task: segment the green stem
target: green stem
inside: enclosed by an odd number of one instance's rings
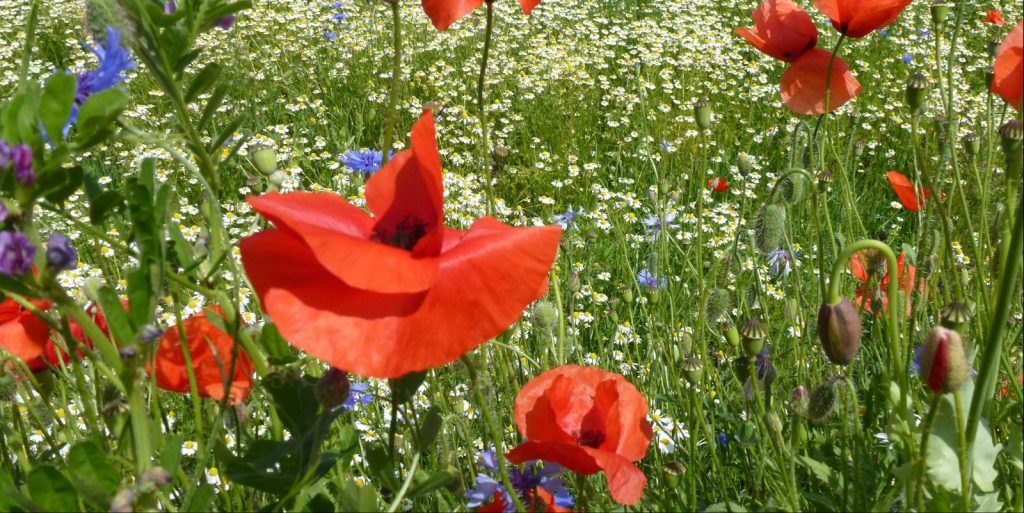
[[[397,105],[399,93],[401,86],[401,65],[403,45],[402,29],[399,0],[388,0],[391,5],[393,26],[393,48],[392,73],[388,104],[387,117],[382,148],[382,165],[387,163],[389,159],[389,153],[393,145],[394,133],[397,122]]]
[[[489,156],[490,152],[488,136],[489,135],[486,112],[485,97],[485,79],[488,63],[493,30],[493,6],[494,0],[486,0],[486,20],[484,42],[480,69],[477,82],[477,100],[482,137],[481,148],[481,177],[485,180],[486,202],[487,215],[494,215],[494,200],[493,181],[495,177],[491,173]]]
[[[919,469],[913,490],[913,495],[907,500],[908,508],[916,502],[918,511],[925,511],[923,497],[923,488],[927,467],[926,462],[931,430],[938,410],[941,395],[937,394],[933,394],[928,413],[923,424],[921,434],[921,450],[917,468]]]
[[[966,435],[964,427],[964,413],[960,390],[953,391],[956,414],[956,422],[958,437],[958,453],[959,467],[961,479],[961,489],[963,512],[971,512],[971,499],[970,484],[971,480],[969,476],[968,465],[968,453],[966,443]]]
[[[34,0],[30,10],[27,22],[26,33],[19,73],[19,88],[21,92],[26,92],[28,85],[28,73],[31,61],[32,48],[34,44],[36,30],[38,23],[39,11],[41,0]]]

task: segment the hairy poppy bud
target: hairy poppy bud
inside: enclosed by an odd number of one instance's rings
[[[532,318],[535,322],[535,326],[542,331],[547,331],[552,329],[555,325],[557,321],[557,310],[551,302],[543,300],[535,304],[532,310],[533,315]]]
[[[679,339],[679,345],[680,349],[683,354],[687,354],[691,353],[692,349],[692,337],[689,333],[683,332]]]
[[[700,383],[702,378],[703,370],[701,362],[697,357],[690,357],[683,361],[682,369],[684,377],[689,384],[696,385]]]
[[[741,174],[745,176],[749,174],[753,170],[754,162],[754,158],[746,153],[742,153],[738,155],[736,164]]]
[[[968,322],[972,319],[973,315],[969,306],[962,302],[954,301],[940,309],[941,324],[943,327],[954,330],[964,334]]]
[[[981,145],[980,137],[972,131],[966,133],[962,140],[964,145],[964,149],[967,154],[972,157],[976,157],[980,153]]]
[[[1018,119],[1013,119],[1004,124],[999,131],[1001,138],[1001,144],[1006,157],[1006,169],[1009,177],[1013,179],[1020,179],[1022,175],[1022,158],[1024,158],[1024,153],[1022,153],[1022,141],[1024,141],[1024,122]]]
[[[832,378],[812,390],[809,396],[807,414],[810,419],[817,423],[823,422],[832,416],[835,410],[838,399],[837,378]]]
[[[790,412],[795,415],[802,416],[807,414],[810,399],[808,390],[802,385],[795,387],[791,393],[787,406]]]
[[[785,244],[785,233],[786,211],[784,206],[777,204],[765,204],[761,209],[755,221],[754,234],[754,241],[757,246],[762,252],[767,253],[780,248]]]
[[[788,205],[796,205],[802,201],[806,184],[806,179],[803,174],[797,173],[788,176],[778,183],[778,193]]]
[[[286,173],[280,170],[277,170],[270,174],[268,178],[271,183],[275,186],[280,187],[283,183],[287,177]]]
[[[710,324],[717,323],[723,319],[730,307],[730,301],[728,291],[724,289],[714,289],[709,294],[705,302],[705,319]]]
[[[818,327],[818,337],[829,360],[838,365],[848,365],[854,358],[859,350],[862,327],[861,320],[855,306],[848,299],[844,298],[837,304],[823,303],[819,311],[817,329]]]
[[[120,31],[124,42],[129,46],[133,45],[135,40],[134,26],[128,18],[128,14],[118,0],[86,0],[84,8],[85,27],[92,39],[98,43],[103,42],[108,35],[108,27],[112,27]]]
[[[942,24],[947,19],[949,12],[949,4],[942,2],[936,2],[930,7],[933,24],[938,25]]]
[[[660,195],[665,196],[671,191],[671,186],[666,180],[662,179],[658,183],[658,191]]]
[[[711,126],[711,117],[712,113],[710,100],[706,98],[702,98],[694,103],[694,113],[697,126],[702,130],[708,130]]]
[[[925,104],[927,97],[928,89],[930,85],[929,81],[923,73],[918,72],[910,76],[906,84],[906,102],[912,114],[917,114]]]
[[[251,153],[253,164],[262,175],[269,176],[276,172],[278,168],[278,160],[276,152],[270,147],[266,146],[262,146]]]
[[[350,389],[350,383],[346,373],[336,368],[332,367],[317,382],[315,388],[315,395],[317,399],[323,406],[325,410],[330,410],[341,405],[348,397]]]
[[[936,394],[953,392],[959,389],[969,379],[969,368],[966,354],[961,337],[957,332],[943,327],[935,327],[927,334],[924,349],[920,358],[921,377],[927,387]]]
[[[767,329],[763,323],[756,319],[750,319],[740,326],[739,331],[743,338],[743,347],[745,355],[753,357],[758,354],[763,346],[764,340],[768,335]]]
[[[731,321],[722,322],[725,326],[725,335],[726,339],[730,346],[735,348],[739,346],[740,342],[740,338],[739,333],[735,325]]]

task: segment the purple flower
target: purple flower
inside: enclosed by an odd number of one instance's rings
[[[32,169],[32,151],[30,147],[25,144],[19,144],[10,149],[10,159],[16,179],[24,185],[31,186],[35,181],[35,175]]]
[[[63,235],[58,233],[52,233],[49,238],[46,250],[46,260],[51,269],[57,271],[61,271],[73,269],[77,266],[78,258],[77,252],[69,239]]]
[[[659,215],[650,216],[643,221],[644,225],[647,227],[646,234],[654,239],[658,235],[663,228],[675,229],[679,229],[679,224],[675,223],[677,216],[675,213],[666,213],[663,221]]]
[[[10,161],[11,153],[11,147],[6,141],[0,140],[0,170],[6,168]]]
[[[791,271],[794,258],[792,254],[788,251],[783,249],[772,250],[768,255],[768,262],[770,270],[777,276],[787,276]]]
[[[324,33],[324,37],[329,41],[333,41],[337,39],[337,33],[330,31],[328,31]]]
[[[331,19],[335,22],[339,22],[344,21],[347,17],[346,13],[339,12],[338,13],[334,13],[331,17]]]
[[[576,219],[584,212],[582,208],[575,210],[571,204],[566,212],[554,216],[555,223],[562,227],[563,230],[568,230],[571,228],[575,228]]]
[[[90,96],[115,86],[125,79],[125,73],[130,70],[135,69],[136,65],[131,56],[130,52],[121,46],[121,34],[119,29],[108,27],[106,39],[98,46],[89,48],[93,54],[97,56],[98,62],[97,68],[77,74],[77,86],[75,98],[69,118],[64,128],[64,135],[66,136],[70,126],[76,122],[80,108]]]
[[[724,433],[718,433],[716,437],[717,443],[723,448],[727,448],[729,441],[728,436]]]
[[[563,480],[555,476],[565,472],[564,468],[558,464],[548,463],[541,467],[537,461],[527,461],[522,465],[509,467],[509,479],[517,494],[524,502],[528,502],[533,492],[538,488],[543,488],[553,496],[555,505],[562,508],[569,508],[575,503]],[[515,504],[512,500],[508,490],[491,475],[478,473],[474,487],[465,494],[468,508],[477,508],[489,503],[496,493],[500,493],[504,496],[505,512],[510,513],[515,511]],[[496,451],[492,449],[482,452],[478,463],[491,474],[496,475],[498,471]]]
[[[164,10],[165,14],[174,14],[177,9],[175,0],[169,0],[165,3]]]
[[[236,19],[235,15],[232,14],[221,18],[215,23],[220,28],[224,30],[229,30],[233,25]]]
[[[9,214],[9,212],[6,207],[1,201],[0,203],[0,223],[4,222],[7,218]]]
[[[638,272],[637,277],[638,284],[649,289],[657,289],[663,287],[667,284],[667,279],[664,277],[659,281],[655,275],[646,269],[642,269]]]
[[[357,172],[361,172],[367,176],[369,176],[377,172],[382,165],[383,157],[383,152],[371,149],[366,150],[351,150],[345,153],[341,159],[341,163],[345,165],[353,171]]]
[[[344,2],[339,1],[335,1],[337,2],[332,3],[331,7],[335,9],[340,9],[344,7]]]
[[[902,58],[903,62],[908,64],[913,62],[913,55],[908,53],[906,53]]]
[[[367,404],[372,401],[373,395],[367,392],[368,385],[366,382],[356,381],[350,381],[349,395],[341,405],[343,409],[350,410],[354,409],[357,403],[360,404]]]
[[[12,276],[21,276],[31,271],[36,248],[30,243],[28,239],[23,233],[15,231],[0,231],[0,273]]]

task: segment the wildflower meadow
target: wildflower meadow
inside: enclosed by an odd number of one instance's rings
[[[1024,17],[1015,0],[0,0],[0,511],[522,511],[1024,511],[1022,108]]]

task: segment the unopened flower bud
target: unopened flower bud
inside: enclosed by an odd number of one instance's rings
[[[536,303],[532,310],[532,319],[534,320],[536,327],[543,331],[551,330],[555,325],[557,321],[557,310],[551,302],[543,300]]]
[[[143,472],[143,473],[140,479],[140,485],[144,487],[148,485],[151,485],[158,488],[169,484],[171,480],[171,476],[167,470],[159,466],[155,466]]]
[[[140,331],[140,342],[144,344],[150,344],[160,339],[164,331],[159,327],[152,324],[145,324]]]
[[[134,511],[133,507],[136,497],[135,493],[131,489],[125,488],[117,492],[111,501],[109,511],[112,513],[130,513]]]
[[[315,388],[315,395],[317,399],[323,406],[325,410],[330,410],[343,404],[348,397],[350,389],[350,383],[346,373],[336,368],[332,367],[317,382]]]
[[[694,113],[697,126],[702,130],[708,130],[711,126],[711,117],[712,113],[710,100],[706,98],[702,98],[694,103]]]
[[[905,94],[907,104],[912,114],[917,114],[924,105],[927,99],[927,95],[930,84],[926,76],[922,73],[918,72],[910,76],[907,81]]]
[[[792,414],[800,416],[806,415],[808,410],[810,399],[808,390],[803,385],[799,385],[792,390],[787,406],[789,410]]]
[[[750,155],[745,153],[741,153],[737,158],[736,165],[742,175],[746,176],[753,170],[754,160]]]
[[[823,303],[819,311],[817,327],[819,340],[828,359],[837,365],[848,365],[855,357],[859,349],[862,327],[861,320],[855,306],[848,299],[844,298],[837,304]]]
[[[251,153],[252,162],[259,172],[265,176],[269,176],[276,172],[278,168],[278,158],[274,149],[268,146],[261,146]]]
[[[924,348],[920,360],[921,376],[924,383],[931,391],[937,394],[953,392],[960,389],[969,377],[969,369],[966,352],[960,335],[955,331],[942,327],[935,327],[927,334]]]
[[[738,347],[740,344],[740,336],[737,327],[733,323],[729,322],[726,325],[725,333],[725,337],[730,346],[734,348]]]
[[[57,272],[74,269],[77,265],[78,261],[78,255],[76,250],[69,239],[63,235],[58,233],[52,233],[49,237],[46,249],[46,259],[47,263],[52,270]]]
[[[278,187],[282,186],[283,183],[287,177],[286,173],[280,170],[277,170],[270,174],[268,178],[270,182],[274,185]]]
[[[810,419],[817,423],[823,422],[832,416],[835,410],[838,399],[837,380],[833,378],[820,385],[812,390],[809,396],[807,414]]]

